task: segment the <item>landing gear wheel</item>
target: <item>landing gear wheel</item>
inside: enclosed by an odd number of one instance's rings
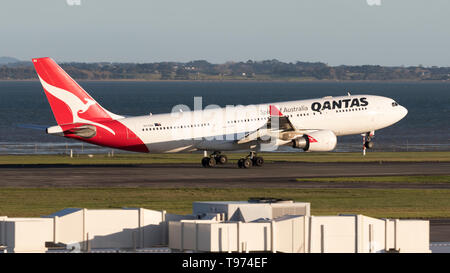
[[[248,168],[252,167],[253,163],[251,159],[249,158],[242,158],[238,160],[238,167],[241,168]]]
[[[248,168],[252,167],[253,164],[251,159],[249,158],[245,158],[247,159],[244,159],[242,163],[243,167],[244,168]]]
[[[220,155],[215,158],[217,163],[220,164],[226,164],[228,161],[227,157],[224,155]]]
[[[210,157],[209,159],[208,157],[207,166],[208,167],[215,167],[217,162],[216,163],[216,159],[214,157]]]
[[[264,164],[264,160],[263,157],[254,157],[252,161],[253,163],[253,165],[260,167]]]
[[[372,149],[374,146],[373,140],[375,131],[371,131],[369,132],[368,132],[361,134],[363,138],[362,141],[363,139],[362,145],[363,143],[362,150],[362,155],[365,156],[366,154],[366,150]]]
[[[374,143],[370,141],[366,141],[364,145],[367,149],[372,149],[374,147]]]
[[[217,162],[215,161],[217,160],[213,157],[204,157],[202,160],[202,166],[205,167],[215,167]]]
[[[238,160],[238,166],[239,168],[243,168],[243,163],[245,159],[243,158],[242,158]]]
[[[208,167],[208,163],[210,158],[208,157],[203,157],[202,160],[202,166],[204,167]]]

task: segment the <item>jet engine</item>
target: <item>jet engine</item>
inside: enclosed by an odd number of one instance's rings
[[[337,137],[332,131],[328,130],[319,130],[321,131],[316,131],[309,134],[306,134],[300,137],[296,138],[292,140],[292,147],[305,150],[304,151],[322,152],[329,151],[333,150],[336,146],[337,142]]]

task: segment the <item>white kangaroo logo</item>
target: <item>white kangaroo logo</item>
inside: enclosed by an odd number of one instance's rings
[[[103,128],[111,133],[115,136],[115,132],[112,129],[101,124],[84,119],[79,117],[78,114],[85,113],[91,106],[96,104],[95,101],[88,98],[84,98],[85,103],[75,95],[68,91],[46,83],[43,79],[39,77],[40,80],[45,90],[60,100],[67,104],[71,111],[73,116],[73,123],[83,123],[92,124]]]
[[[96,102],[88,98],[84,98],[84,100],[88,103],[84,104],[84,105],[82,109],[77,112],[79,113],[85,113],[90,107],[91,106],[96,104]]]

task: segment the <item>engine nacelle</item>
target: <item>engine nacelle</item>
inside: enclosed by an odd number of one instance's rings
[[[320,152],[329,151],[333,150],[336,146],[337,142],[337,137],[332,131],[328,130],[321,130],[319,131],[313,132],[307,135],[306,134],[300,137],[296,138],[292,140],[292,147],[305,150],[303,151],[309,151]]]

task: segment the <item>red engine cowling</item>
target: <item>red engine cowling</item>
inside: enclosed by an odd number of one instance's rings
[[[306,134],[301,137],[296,138],[292,140],[292,147],[305,150],[303,151],[312,151],[317,152],[332,151],[336,147],[337,141],[337,137],[332,131],[328,130],[322,130],[314,132],[307,135]]]

